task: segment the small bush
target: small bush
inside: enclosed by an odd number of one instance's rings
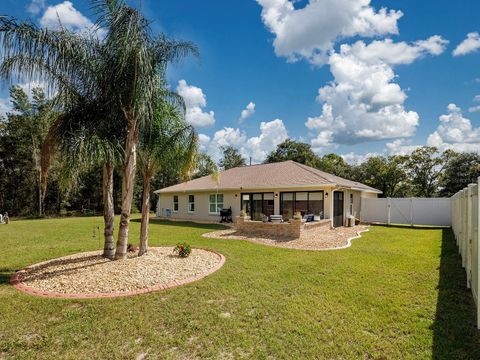
[[[139,248],[137,248],[139,247],[129,243],[127,246],[127,252],[133,253],[137,252]]]
[[[189,256],[191,252],[191,248],[189,244],[185,243],[180,243],[176,245],[173,251],[173,252],[178,254],[178,256],[185,258]]]
[[[294,219],[297,220],[301,220],[302,218],[301,212],[296,212],[295,216],[294,214]]]

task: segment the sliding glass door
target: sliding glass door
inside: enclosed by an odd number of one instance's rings
[[[262,215],[270,216],[274,214],[274,193],[243,193],[241,196],[241,209],[245,211],[247,215],[251,217],[252,220],[258,221],[262,220]]]

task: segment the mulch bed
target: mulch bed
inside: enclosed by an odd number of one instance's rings
[[[18,272],[13,276],[11,282],[18,289],[31,294],[48,297],[84,298],[101,297],[113,297],[140,294],[173,287],[201,279],[219,269],[225,262],[223,255],[210,250],[194,248],[188,258],[181,258],[173,253],[173,247],[151,247],[146,255],[139,257],[135,254],[130,254],[126,260],[113,261],[103,258],[100,251],[87,252],[75,254],[33,265]]]

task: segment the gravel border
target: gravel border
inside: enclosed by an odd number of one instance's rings
[[[260,237],[253,235],[240,232],[234,229],[221,230],[202,234],[203,237],[210,238],[228,240],[243,240],[274,247],[308,251],[322,251],[339,250],[347,248],[351,246],[352,240],[360,238],[363,232],[369,231],[368,227],[362,225],[353,227],[341,227],[333,229],[317,231],[317,229],[313,229],[303,233],[301,237],[297,239],[278,239],[266,237]]]
[[[13,274],[9,282],[18,290],[31,295],[49,298],[85,299],[98,298],[107,298],[131,296],[135,295],[144,294],[161,290],[168,289],[187,284],[201,279],[219,270],[224,264],[226,260],[223,254],[210,249],[200,248],[192,248],[192,251],[199,250],[210,252],[218,256],[218,261],[214,266],[207,269],[203,272],[189,277],[165,283],[156,284],[156,285],[130,291],[116,291],[100,293],[62,293],[42,290],[31,286],[29,286],[22,282],[22,276],[26,275],[28,270],[36,267],[46,265],[51,262],[58,261],[65,258],[73,257],[80,254],[99,253],[98,251],[93,252],[79,253],[46,261],[29,266]],[[162,247],[157,249],[167,248],[171,249],[171,247]]]

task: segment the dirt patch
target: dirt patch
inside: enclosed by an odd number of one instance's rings
[[[340,227],[333,229],[313,229],[302,233],[301,237],[297,239],[260,237],[233,229],[229,229],[212,232],[201,235],[208,238],[240,240],[245,240],[270,246],[303,250],[328,250],[341,249],[350,246],[351,239],[360,237],[360,233],[368,230],[368,226],[357,226],[353,227]]]

